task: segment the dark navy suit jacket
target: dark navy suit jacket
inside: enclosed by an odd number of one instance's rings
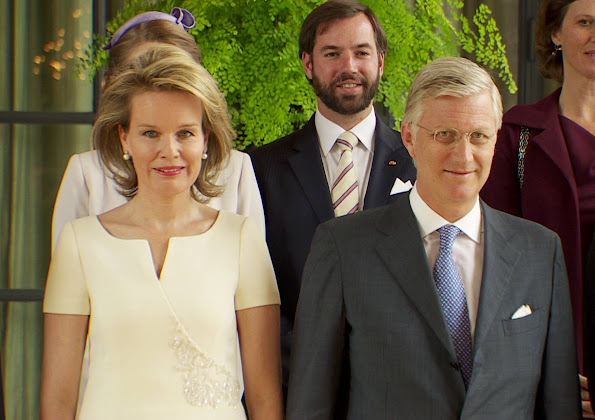
[[[313,116],[302,129],[276,141],[250,151],[251,156],[263,203],[266,222],[266,238],[274,267],[281,297],[282,327],[282,355],[284,371],[284,383],[287,384],[288,366],[293,324],[300,288],[302,272],[315,230],[320,223],[334,217],[329,187],[323,166],[315,124]],[[412,160],[402,142],[400,134],[386,126],[377,116],[373,162],[364,201],[364,210],[388,204],[391,190],[396,179],[415,181],[416,171]]]

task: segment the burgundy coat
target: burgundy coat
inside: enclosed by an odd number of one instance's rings
[[[535,104],[515,106],[504,115],[502,128],[498,135],[495,153],[489,178],[480,195],[487,204],[495,208],[539,223],[556,232],[561,238],[568,273],[579,356],[582,361],[583,303],[582,297],[583,279],[581,257],[580,226],[578,194],[571,162],[559,120],[558,107],[558,100],[560,93],[559,89]],[[521,193],[517,173],[518,151],[521,125],[530,128],[530,136],[524,159],[524,179]]]

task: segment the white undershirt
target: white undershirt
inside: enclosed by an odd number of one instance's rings
[[[376,117],[375,113],[372,109],[367,117],[349,131],[350,131],[358,137],[359,141],[352,153],[354,165],[357,174],[358,180],[359,199],[360,209],[362,209],[373,159],[374,147],[374,136],[376,124]],[[315,125],[319,140],[320,149],[323,165],[327,179],[330,192],[336,176],[336,171],[340,158],[341,151],[336,145],[336,140],[345,130],[325,117],[317,110],[315,116]]]
[[[420,196],[415,183],[410,194],[410,205],[417,220],[430,266],[433,270],[439,251],[440,239],[440,233],[436,230],[447,224],[451,224],[459,228],[462,232],[455,240],[453,247],[453,257],[461,275],[465,290],[470,319],[471,335],[474,336],[481,285],[484,253],[484,232],[481,208],[478,197],[474,206],[470,212],[454,223],[450,223],[430,208]]]

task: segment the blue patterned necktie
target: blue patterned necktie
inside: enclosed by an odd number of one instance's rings
[[[453,259],[452,248],[455,240],[461,231],[456,226],[446,225],[439,229],[440,235],[440,245],[438,257],[436,261],[433,274],[443,311],[456,352],[458,361],[466,388],[468,387],[472,372],[473,363],[472,356],[472,348],[469,315],[464,286],[458,269]]]

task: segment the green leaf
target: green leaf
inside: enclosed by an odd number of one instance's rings
[[[234,145],[240,149],[270,142],[299,128],[308,120],[317,107],[312,89],[303,73],[302,65],[298,55],[298,37],[303,19],[323,0],[217,0],[147,1],[133,0],[128,2],[107,25],[108,37],[128,18],[145,11],[154,10],[169,12],[174,5],[188,9],[195,15],[198,24],[190,32],[200,45],[203,53],[203,64],[219,82],[220,88],[225,94],[238,136]],[[376,101],[388,108],[398,127],[403,112],[408,91],[415,74],[432,59],[443,56],[457,56],[464,52],[498,76],[513,93],[517,88],[506,57],[506,50],[497,26],[488,7],[482,4],[478,7],[470,21],[462,13],[464,2],[460,0],[416,0],[413,7],[401,0],[363,0],[378,16],[387,34],[389,46],[385,59],[385,68]],[[95,36],[93,41],[80,60],[80,71],[91,77],[107,63],[107,52],[102,50],[106,40]]]

